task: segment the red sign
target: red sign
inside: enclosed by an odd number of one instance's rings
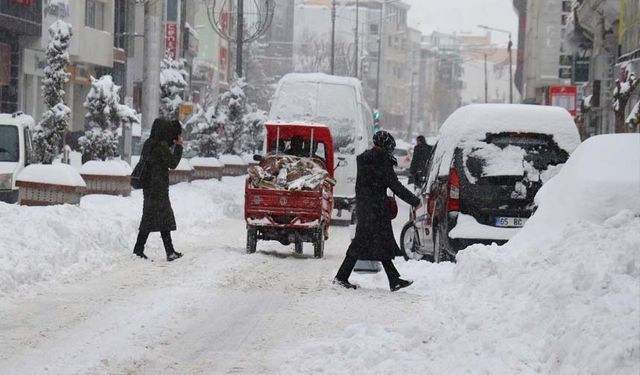
[[[177,32],[177,23],[173,22],[166,22],[165,25],[165,50],[169,51],[169,55],[174,59],[176,58],[177,54],[178,35]]]
[[[25,5],[32,5],[33,1],[34,0],[13,0],[14,2]]]
[[[575,117],[577,113],[577,90],[576,86],[568,85],[570,86],[548,86],[548,99],[547,103],[548,105],[561,107],[567,109],[571,115]]]

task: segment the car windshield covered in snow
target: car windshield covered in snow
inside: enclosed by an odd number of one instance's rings
[[[530,180],[536,181],[540,179],[540,174],[545,172],[549,167],[565,163],[569,156],[567,152],[559,148],[551,135],[528,133],[506,133],[488,134],[485,140],[472,142],[461,148],[463,154],[465,170],[471,183],[475,183],[478,179],[502,176],[525,176]]]
[[[271,118],[287,121],[294,120],[327,125],[331,129],[335,149],[344,154],[355,154],[356,125],[357,118],[353,108],[357,108],[355,88],[346,85],[295,81],[293,82],[284,82],[279,89],[278,99],[273,104],[271,112]]]
[[[0,125],[0,162],[17,162],[19,159],[19,144],[18,127],[14,126],[4,125]]]

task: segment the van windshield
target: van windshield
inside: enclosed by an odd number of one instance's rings
[[[6,125],[0,125],[0,162],[19,162],[19,144],[18,129],[16,126]]]
[[[346,85],[312,82],[292,81],[281,84],[277,97],[271,107],[270,118],[274,120],[317,123],[327,125],[331,130],[335,148],[338,153],[347,154],[355,154],[356,129],[358,108],[356,98],[355,88]]]

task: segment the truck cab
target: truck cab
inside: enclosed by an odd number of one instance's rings
[[[10,114],[0,114],[0,201],[11,203],[17,202],[18,198],[18,190],[16,186],[16,179],[19,173],[28,165],[33,161],[33,153],[31,131],[35,125],[33,118],[20,112]]]

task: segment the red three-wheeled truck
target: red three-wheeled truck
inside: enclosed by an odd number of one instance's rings
[[[265,125],[266,133],[265,155],[256,157],[262,167],[287,156],[286,151],[294,137],[303,139],[299,157],[308,158],[327,171],[330,178],[324,181],[313,190],[300,190],[274,189],[255,187],[248,177],[245,187],[245,201],[244,212],[247,225],[247,253],[255,253],[258,240],[274,240],[286,245],[295,244],[295,253],[302,254],[304,242],[311,242],[314,246],[314,257],[322,258],[324,254],[324,243],[327,238],[333,206],[333,186],[331,182],[334,176],[334,157],[332,136],[329,128],[325,125],[270,123]]]

